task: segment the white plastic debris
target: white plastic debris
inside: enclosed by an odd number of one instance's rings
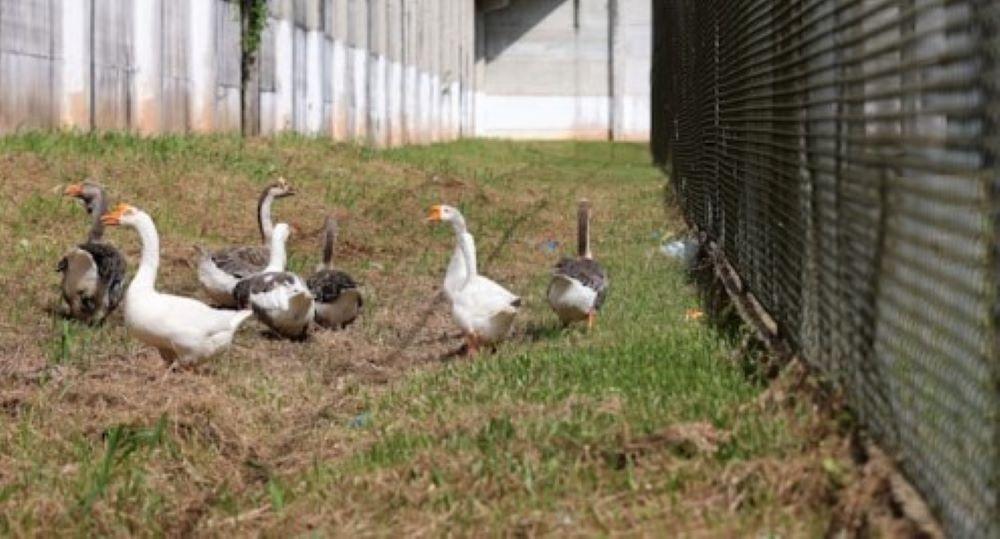
[[[688,266],[692,264],[698,249],[698,244],[692,237],[682,237],[665,243],[661,245],[660,250],[666,256]]]

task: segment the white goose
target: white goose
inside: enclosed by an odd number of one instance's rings
[[[104,228],[100,217],[108,209],[104,191],[100,186],[87,182],[69,185],[63,195],[76,197],[84,201],[92,222],[87,241],[70,250],[58,263],[56,271],[62,274],[61,291],[68,315],[81,322],[97,325],[116,309],[125,293],[126,262],[120,251],[103,240]]]
[[[467,230],[464,218],[457,209],[446,205],[436,205],[431,208],[428,222],[451,222],[456,235],[456,248],[446,274],[443,286],[445,294],[451,302],[453,318],[466,335],[469,355],[474,355],[478,350],[480,344],[492,344],[504,339],[509,333],[513,320],[521,305],[521,299],[500,285],[478,273],[474,238]]]
[[[262,273],[248,277],[239,281],[234,288],[233,293],[238,308],[251,308],[253,312],[264,324],[283,337],[300,340],[306,337],[310,323],[315,315],[315,304],[313,296],[302,278],[291,272],[284,271],[287,257],[285,243],[290,234],[290,226],[280,222],[274,229],[271,241],[269,263]]]
[[[576,321],[587,320],[588,330],[594,327],[596,314],[605,301],[609,280],[603,267],[593,258],[590,245],[590,216],[591,206],[589,200],[580,200],[578,210],[578,258],[562,258],[553,269],[552,279],[547,290],[548,303],[560,319],[564,326]]]
[[[199,281],[210,297],[217,305],[231,307],[237,305],[232,294],[235,284],[242,279],[261,272],[267,264],[269,257],[268,243],[271,239],[274,228],[271,215],[271,208],[274,200],[296,194],[294,189],[284,178],[280,178],[265,189],[259,198],[257,215],[260,234],[264,245],[231,247],[210,252],[199,247],[198,275]]]
[[[159,262],[159,238],[154,223],[148,214],[127,204],[119,204],[114,210],[102,216],[102,223],[109,226],[125,225],[138,231],[142,247],[139,267],[125,294],[124,314],[126,327],[140,341],[157,349],[163,359],[171,363],[171,367],[192,365],[199,360],[213,356],[229,346],[240,324],[252,315],[250,310],[238,311],[214,309],[196,299],[161,293],[154,288]]]

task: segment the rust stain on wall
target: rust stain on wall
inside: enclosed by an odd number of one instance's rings
[[[90,128],[90,110],[89,95],[85,92],[75,92],[67,95],[66,100],[67,108],[62,116],[62,121],[63,127],[72,128],[78,128],[86,130]]]
[[[211,110],[204,110],[199,113],[192,110],[190,125],[191,131],[199,133],[208,133],[214,131],[214,116]]]
[[[145,135],[151,135],[161,132],[160,111],[160,104],[158,99],[145,99],[137,106],[137,116],[134,120],[134,127],[138,133]]]

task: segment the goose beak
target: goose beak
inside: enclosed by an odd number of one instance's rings
[[[429,223],[436,222],[440,222],[442,219],[442,213],[441,206],[436,205],[431,208],[428,216],[425,221]]]
[[[280,197],[296,195],[296,191],[292,185],[284,177],[280,177],[277,181],[278,186],[282,191]]]
[[[79,196],[83,193],[83,188],[82,184],[69,184],[65,189],[63,193],[64,196]]]
[[[120,225],[121,218],[131,207],[124,203],[120,203],[111,211],[101,216],[101,223],[107,226],[115,226]]]

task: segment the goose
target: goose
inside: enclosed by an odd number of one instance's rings
[[[274,229],[271,239],[269,263],[264,271],[239,281],[234,288],[233,293],[237,307],[242,309],[251,308],[257,318],[282,337],[300,340],[306,337],[309,326],[315,315],[315,304],[313,296],[302,278],[292,272],[284,271],[286,260],[285,243],[290,234],[290,226],[280,222]]]
[[[57,271],[62,274],[61,290],[67,313],[71,318],[89,324],[98,325],[117,308],[123,297],[126,273],[126,262],[119,250],[103,241],[104,228],[100,216],[108,209],[104,191],[100,186],[89,182],[67,186],[63,195],[77,197],[83,201],[93,221],[86,241],[72,249],[58,262]]]
[[[467,236],[473,247],[470,253],[471,261],[470,266],[477,267],[476,253],[474,247],[474,239],[468,231],[464,216],[456,209],[450,206],[434,206],[431,210],[431,216],[427,219],[432,222],[436,221],[445,221],[451,224],[456,235],[456,242],[445,274],[442,291],[448,302],[454,302],[456,294],[460,290],[467,280],[468,275],[466,257],[463,251],[462,243]],[[438,216],[435,212],[440,212]]]
[[[125,294],[124,315],[126,328],[138,340],[157,349],[161,357],[170,364],[172,370],[179,366],[188,366],[219,353],[230,345],[239,326],[253,314],[250,310],[239,311],[215,309],[195,299],[157,292],[155,284],[159,263],[159,238],[154,222],[148,214],[135,207],[123,203],[101,217],[102,223],[109,226],[123,225],[134,229],[139,235],[142,246],[139,267]]]
[[[271,216],[271,208],[274,201],[295,194],[294,188],[283,178],[279,178],[276,182],[270,185],[261,193],[258,204],[258,223],[263,245],[257,246],[243,246],[224,248],[211,252],[199,247],[198,274],[199,281],[213,302],[220,306],[235,307],[235,301],[231,292],[239,280],[261,272],[267,264],[269,257],[267,244],[271,239],[274,228]]]
[[[308,278],[307,285],[315,300],[315,322],[325,328],[343,329],[353,322],[360,313],[363,306],[363,300],[357,284],[347,273],[334,269],[332,263],[334,247],[337,233],[337,222],[333,216],[327,216],[324,225],[323,259],[321,265],[315,273]]]
[[[584,199],[579,202],[578,213],[578,256],[574,258],[563,258],[554,267],[547,293],[548,302],[565,327],[575,321],[587,320],[588,329],[592,329],[596,321],[596,314],[605,301],[609,280],[604,269],[592,256],[590,245],[590,219],[591,205],[589,201]]]
[[[521,306],[522,300],[499,284],[478,273],[474,238],[467,230],[465,219],[456,208],[445,205],[436,205],[431,208],[427,221],[432,222],[449,222],[456,234],[456,248],[444,279],[443,290],[452,305],[452,316],[466,337],[468,355],[474,356],[481,344],[495,344],[508,335],[514,318]]]

